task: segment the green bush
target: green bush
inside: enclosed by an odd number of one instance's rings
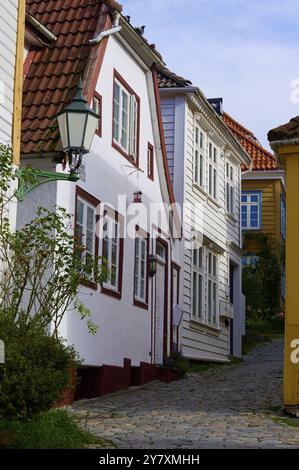
[[[5,364],[0,366],[0,417],[25,417],[48,409],[59,400],[62,390],[67,387],[69,375],[69,369],[76,364],[76,354],[72,348],[64,345],[62,341],[39,330],[25,330],[19,330],[2,325],[0,320],[1,336],[5,343]]]
[[[33,418],[23,421],[8,421],[0,420],[0,447],[19,449],[72,449],[81,448],[89,444],[98,443],[94,437],[86,430],[80,428],[73,417],[67,412],[63,410],[52,410],[34,416]]]

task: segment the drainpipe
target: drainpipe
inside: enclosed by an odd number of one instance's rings
[[[90,40],[89,43],[92,44],[100,44],[103,38],[108,37],[121,31],[122,29],[123,28],[119,25],[119,21],[121,16],[119,12],[115,12],[114,17],[113,27],[111,29],[104,31],[103,31],[95,38]]]

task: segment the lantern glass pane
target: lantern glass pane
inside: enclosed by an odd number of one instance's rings
[[[68,119],[69,131],[70,141],[69,143],[71,148],[76,148],[81,149],[83,145],[84,136],[85,130],[86,114],[84,113],[79,113],[69,112],[68,115]]]
[[[67,113],[62,113],[64,114],[59,115],[57,119],[58,119],[58,122],[61,139],[62,145],[64,150],[68,149],[69,147],[68,137],[67,120]]]
[[[98,117],[92,116],[94,115],[89,114],[87,118],[87,123],[84,141],[83,145],[84,149],[89,151],[91,147],[94,136],[98,127]]]

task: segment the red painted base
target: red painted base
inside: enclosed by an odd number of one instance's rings
[[[101,367],[89,367],[78,369],[78,382],[75,396],[75,400],[96,398],[108,394],[127,389],[131,386],[140,386],[145,384],[154,380],[159,380],[168,383],[178,379],[182,376],[178,370],[161,367],[146,363],[141,362],[139,367],[131,367],[131,361],[128,359],[124,359],[124,367],[104,365]]]

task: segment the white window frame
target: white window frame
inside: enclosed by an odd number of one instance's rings
[[[210,197],[217,201],[218,199],[218,169],[219,151],[217,147],[210,141],[208,143],[207,167],[207,191]]]
[[[148,240],[137,232],[135,238],[135,243],[134,266],[134,300],[146,304],[147,300],[147,271],[148,249]],[[141,256],[142,252],[142,246],[144,246],[144,257]],[[141,291],[142,289],[142,282],[143,284],[143,297]],[[142,262],[143,264],[143,270],[142,267]]]
[[[124,152],[135,160],[137,160],[138,144],[138,124],[139,104],[135,94],[130,92],[116,77],[114,77],[113,106],[113,142]],[[117,100],[117,96],[116,89],[119,88],[119,100]],[[127,102],[126,107],[124,106],[124,102]],[[116,136],[116,126],[118,131]]]
[[[81,260],[86,261],[89,255],[91,260],[95,260],[97,237],[96,239],[96,207],[89,202],[81,196],[77,195],[76,200],[76,210],[75,225],[75,229],[76,235],[78,232],[78,228],[80,228],[80,244],[82,244],[85,249],[78,254]],[[79,212],[78,210],[79,204],[82,204],[83,209],[82,216],[82,220],[79,220]],[[92,212],[92,226],[89,226],[88,213],[90,209]],[[88,234],[90,235],[91,232],[91,241],[92,245],[90,249],[88,249]],[[93,275],[91,272],[90,279]]]
[[[218,266],[219,262],[217,254],[210,250],[207,250],[206,257],[207,283],[207,287],[206,318],[206,323],[210,326],[217,328],[219,328],[219,283]]]
[[[197,247],[192,250],[192,298],[191,302],[192,315],[192,319],[199,322],[204,323],[205,321],[205,316],[204,293],[204,262],[204,247]]]
[[[194,183],[203,189],[205,189],[205,157],[204,138],[204,134],[200,127],[196,123],[195,126],[194,150],[193,179]]]
[[[119,292],[119,280],[120,258],[120,223],[114,218],[107,214],[105,214],[103,218],[103,252],[102,254],[107,268],[109,272],[109,277],[107,281],[103,284],[104,288],[116,291],[114,292]],[[115,283],[112,282],[112,273],[115,269]],[[116,249],[116,257],[117,258],[113,259],[113,250],[114,246]],[[105,250],[106,252],[105,243],[107,247],[108,256],[105,256]],[[115,234],[115,228],[116,230],[116,237]],[[107,225],[105,229],[106,223]]]
[[[230,214],[234,216],[235,210],[235,170],[233,166],[230,162],[227,161],[225,165],[226,183],[225,189],[226,211]]]
[[[261,215],[262,207],[262,195],[261,191],[242,191],[241,196],[241,224],[242,230],[260,230],[261,228],[261,219],[262,213]],[[258,226],[252,226],[251,223],[251,207],[252,207],[257,205],[258,209],[257,213],[258,215]],[[243,211],[242,207],[244,206],[248,207],[247,208],[247,213],[246,217],[247,223],[246,227],[243,227]],[[251,196],[255,196],[259,197],[257,202],[252,202],[251,200]],[[246,196],[247,200],[245,203],[242,199]]]

